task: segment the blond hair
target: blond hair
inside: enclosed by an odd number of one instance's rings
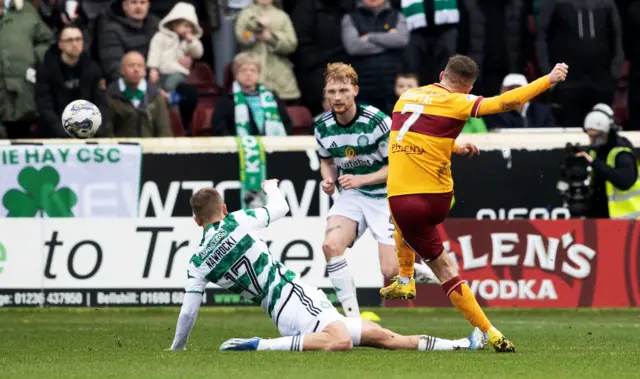
[[[243,52],[238,54],[234,57],[232,66],[234,75],[240,67],[245,64],[252,64],[257,66],[259,71],[261,71],[261,61],[260,56],[252,52]]]
[[[222,198],[218,191],[214,188],[202,188],[191,196],[190,203],[194,216],[201,222],[209,221],[221,211],[223,203]]]
[[[325,85],[330,81],[348,82],[353,85],[358,85],[358,76],[357,74],[351,65],[340,62],[334,63],[329,63],[325,72],[324,78]]]
[[[475,61],[468,56],[460,55],[454,55],[456,56],[450,57],[444,71],[444,76],[452,83],[458,85],[473,85],[478,76],[479,69]]]

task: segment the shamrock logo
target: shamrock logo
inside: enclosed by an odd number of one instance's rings
[[[77,197],[75,193],[67,187],[56,189],[59,183],[59,174],[52,166],[46,166],[39,170],[32,167],[26,167],[18,174],[18,182],[24,191],[17,189],[11,189],[3,196],[3,205],[9,212],[7,217],[35,217],[39,211],[45,213],[50,217],[74,217],[73,213],[71,209],[77,202]]]

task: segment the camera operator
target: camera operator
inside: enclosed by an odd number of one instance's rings
[[[584,158],[592,168],[592,177],[591,184],[593,192],[590,210],[588,216],[592,218],[635,219],[640,218],[640,180],[638,180],[638,162],[632,150],[633,146],[628,139],[618,135],[619,126],[615,124],[613,117],[613,110],[607,104],[596,104],[584,119],[584,130],[589,136],[591,144],[589,152],[578,152],[576,156]]]

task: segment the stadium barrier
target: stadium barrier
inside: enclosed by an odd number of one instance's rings
[[[80,140],[0,141],[0,195],[3,199],[0,211],[0,306],[44,306],[175,305],[181,303],[186,263],[202,236],[191,219],[188,197],[200,187],[215,186],[223,195],[230,209],[240,208],[237,143],[233,138],[169,138],[141,140],[101,140],[89,143]],[[475,142],[483,152],[476,158],[454,157],[453,170],[456,186],[456,202],[442,231],[447,236],[450,252],[455,253],[464,275],[484,305],[504,307],[612,307],[640,305],[636,223],[620,221],[524,221],[504,222],[475,219],[560,219],[569,217],[555,189],[566,142],[588,144],[583,132],[562,133],[510,133],[462,136],[460,140]],[[321,248],[326,216],[333,199],[321,192],[319,166],[313,137],[263,138],[267,162],[267,176],[281,179],[280,186],[291,207],[291,215],[263,233],[275,255],[310,283],[325,289],[334,302]],[[374,306],[381,304],[377,289],[384,283],[379,271],[375,242],[368,233],[347,255],[354,272],[361,305]],[[245,305],[244,300],[211,287],[203,300],[206,305]],[[416,305],[449,305],[437,286],[421,286]],[[20,200],[43,197],[56,200],[41,201],[38,209]],[[640,133],[625,133],[633,143],[640,146]],[[586,278],[569,275],[588,270]],[[391,301],[384,306],[407,306]],[[65,208],[61,214],[51,210]],[[607,285],[602,275],[610,277]]]
[[[34,219],[0,219],[0,306],[126,306],[179,305],[182,300],[182,289],[187,278],[186,267],[195,247],[200,243],[201,233],[191,218],[150,219]],[[487,307],[560,308],[589,307],[623,307],[640,306],[640,222],[618,220],[526,220],[504,221],[454,219],[446,221],[440,229],[445,245],[480,302]],[[303,280],[328,292],[335,302],[321,249],[325,221],[319,217],[286,218],[261,232],[261,237],[269,246],[275,257],[301,276]],[[362,305],[379,306],[381,302],[377,292],[384,282],[379,270],[376,242],[367,234],[347,254]],[[419,286],[416,306],[450,306],[438,285]],[[247,305],[239,296],[227,294],[210,284],[203,300],[204,305]],[[389,307],[407,306],[407,302],[386,302]]]

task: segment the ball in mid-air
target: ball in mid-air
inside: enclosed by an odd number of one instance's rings
[[[83,139],[94,137],[102,123],[102,116],[98,107],[89,101],[83,100],[75,100],[67,105],[62,114],[62,125],[64,129],[71,137]]]

